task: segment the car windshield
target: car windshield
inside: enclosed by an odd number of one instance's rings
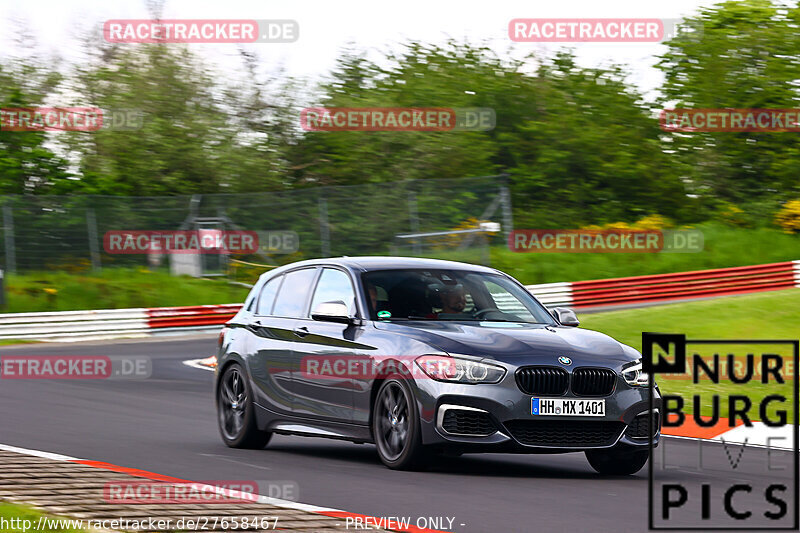
[[[529,293],[507,277],[496,274],[462,270],[428,269],[392,269],[367,272],[361,276],[372,320],[425,320],[518,322],[554,325],[555,321],[546,309]]]

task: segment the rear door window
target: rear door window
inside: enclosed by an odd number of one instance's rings
[[[272,314],[272,309],[277,291],[280,286],[280,283],[284,276],[277,276],[266,283],[262,289],[258,299],[257,310],[257,315],[264,316],[268,316]]]
[[[290,272],[284,275],[284,280],[280,287],[272,312],[272,316],[282,317],[299,318],[304,317],[309,294],[316,272],[316,268],[308,268]]]

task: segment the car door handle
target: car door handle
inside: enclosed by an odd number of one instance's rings
[[[293,331],[295,335],[301,338],[302,338],[309,334],[309,331],[307,327],[303,326],[301,327],[295,328]]]

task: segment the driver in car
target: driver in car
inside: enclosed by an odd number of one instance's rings
[[[442,306],[442,310],[440,314],[458,314],[463,313],[467,303],[463,285],[459,284],[449,287],[441,294]]]

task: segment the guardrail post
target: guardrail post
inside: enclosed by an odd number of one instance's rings
[[[1,268],[0,271],[0,307],[5,307],[5,291],[4,276],[4,272]]]
[[[412,234],[420,234],[420,222],[418,212],[417,198],[415,192],[411,191],[408,196],[409,216],[409,220]],[[414,254],[418,256],[422,253],[421,241],[417,238],[412,241]]]
[[[92,208],[88,208],[86,214],[88,235],[90,254],[92,266],[92,270],[101,270],[101,262],[98,243],[98,239],[96,219],[94,210]]]
[[[331,252],[330,249],[330,236],[327,203],[326,198],[321,195],[325,193],[323,188],[320,195],[318,205],[319,213],[320,235],[322,257],[330,257]]]
[[[16,272],[16,262],[15,253],[14,230],[13,215],[12,208],[7,205],[3,207],[3,222],[5,243],[6,271],[13,273]]]
[[[500,189],[503,223],[503,231],[506,243],[508,243],[510,233],[513,229],[513,218],[511,200],[510,192],[507,185],[502,185]]]

